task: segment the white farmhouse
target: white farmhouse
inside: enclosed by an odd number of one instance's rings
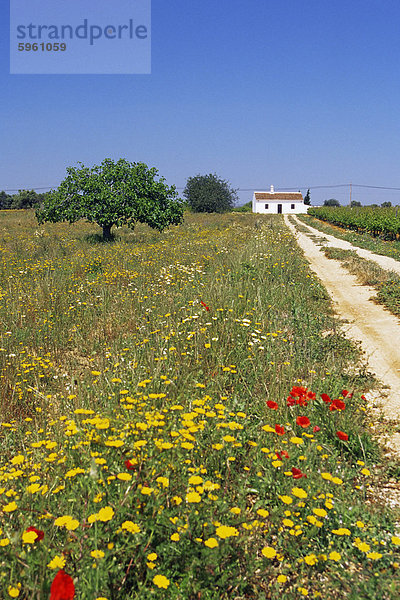
[[[301,193],[285,192],[274,192],[274,186],[271,185],[270,192],[259,191],[255,191],[253,195],[252,206],[252,213],[275,214],[298,214],[307,213],[308,206],[304,204],[303,198]]]

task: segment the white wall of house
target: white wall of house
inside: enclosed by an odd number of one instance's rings
[[[299,201],[283,200],[277,200],[256,201],[253,198],[253,213],[274,214],[302,214],[307,213],[308,206],[303,204],[305,203]]]

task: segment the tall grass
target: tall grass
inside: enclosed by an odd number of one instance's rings
[[[363,368],[355,368],[359,353],[341,335],[325,291],[312,274],[280,218],[247,214],[187,215],[183,225],[160,234],[142,226],[133,232],[119,229],[115,244],[96,244],[92,227],[86,224],[37,226],[32,214],[0,213],[1,287],[1,441],[3,452],[0,461],[0,584],[3,597],[48,598],[53,580],[60,571],[73,580],[76,599],[219,598],[395,598],[399,591],[397,538],[391,513],[374,504],[370,486],[380,451],[367,432],[364,392],[372,382]]]

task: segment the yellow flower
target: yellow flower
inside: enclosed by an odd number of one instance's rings
[[[146,486],[142,486],[140,490],[141,494],[146,495],[151,495],[151,494],[154,490],[153,488]]]
[[[201,501],[201,495],[196,492],[189,492],[186,496],[186,501],[189,503],[200,503]]]
[[[9,596],[13,598],[17,598],[18,597],[20,593],[21,583],[19,583],[15,586],[16,585],[10,585],[8,588],[8,592]]]
[[[318,561],[316,556],[315,554],[311,554],[304,557],[304,562],[309,565],[311,566],[315,565]]]
[[[68,515],[64,516],[62,516],[58,518],[54,521],[54,525],[61,527],[65,527],[67,530],[72,531],[76,529],[79,525],[79,521],[75,519]]]
[[[327,515],[327,511],[324,509],[318,508],[314,508],[313,510],[314,514],[318,516],[319,517],[325,517]]]
[[[16,455],[16,456],[12,458],[10,462],[11,462],[12,465],[17,465],[23,463],[25,459],[23,455]]]
[[[153,582],[156,586],[160,588],[167,589],[170,583],[170,582],[165,576],[161,575],[157,575],[153,578]]]
[[[37,538],[38,536],[36,532],[34,531],[28,531],[30,532],[24,531],[22,535],[22,542],[28,544],[33,544]]]
[[[147,559],[151,561],[155,561],[157,559],[158,555],[155,553],[151,553],[147,555]]]
[[[282,520],[283,525],[287,526],[288,527],[292,527],[294,526],[294,522],[290,519],[286,518]]]
[[[304,440],[301,438],[294,436],[296,437],[291,437],[290,440],[291,443],[296,445],[300,445],[304,443]]]
[[[280,574],[277,578],[277,582],[280,583],[285,583],[287,580],[287,576],[286,576],[282,574]]]
[[[79,474],[85,473],[85,470],[81,468],[78,467],[70,470],[65,474],[65,478],[71,478]]]
[[[161,477],[157,477],[156,482],[160,484],[165,488],[169,487],[169,480],[167,477],[159,476]]]
[[[258,509],[257,512],[258,515],[264,518],[267,518],[265,517],[269,516],[269,511],[265,509]]]
[[[361,521],[357,521],[356,524],[357,527],[360,528],[360,529],[365,527],[365,524]]]
[[[332,529],[332,533],[333,533],[336,535],[343,536],[341,535],[346,535],[350,536],[351,534],[350,530],[346,528],[341,528],[333,530]]]
[[[97,519],[104,522],[110,521],[113,517],[115,513],[114,514],[114,510],[110,506],[106,506],[106,507],[100,509],[100,510],[97,514]]]
[[[370,545],[364,542],[363,542],[358,538],[354,541],[353,545],[356,547],[361,551],[365,553],[369,552],[371,547],[370,546]]]
[[[209,539],[205,540],[204,545],[208,547],[209,548],[214,548],[218,546],[219,545],[218,542],[215,538],[207,538]]]
[[[308,494],[307,493],[304,489],[298,487],[294,487],[293,489],[292,487],[292,495],[299,498],[306,498]]]
[[[264,557],[271,559],[275,558],[277,554],[276,550],[272,547],[266,546],[268,547],[263,548],[261,552]]]
[[[65,557],[56,555],[50,562],[47,566],[51,569],[63,569],[66,563]]]
[[[216,535],[222,539],[225,539],[231,537],[235,537],[239,535],[239,534],[238,530],[234,527],[226,526],[222,525],[216,528]]]
[[[128,473],[119,473],[116,478],[122,481],[130,481],[132,479],[132,475],[131,475]]]
[[[105,554],[103,551],[99,550],[95,550],[91,552],[90,555],[91,556],[96,559],[102,558],[106,555]]]
[[[365,468],[364,467],[361,471],[362,474],[366,476],[369,476],[371,474],[369,470],[370,469]]]
[[[232,507],[230,510],[231,513],[237,515],[239,515],[241,513],[241,509],[238,507]]]
[[[126,522],[122,523],[121,528],[130,532],[131,533],[137,533],[141,531],[140,527],[136,524],[131,521],[124,521]]]
[[[290,497],[286,495],[282,496],[279,496],[280,500],[286,504],[291,504],[293,501],[294,500]]]
[[[398,546],[399,544],[400,546],[400,538],[396,536],[393,536],[391,539],[391,540],[393,544]]]
[[[332,551],[329,555],[329,559],[335,561],[339,561],[341,558],[341,554],[335,551]]]
[[[199,485],[203,483],[203,478],[197,475],[192,475],[189,479],[188,481],[189,485]]]
[[[10,544],[10,540],[7,538],[2,538],[4,539],[0,539],[0,547],[4,547]]]
[[[380,559],[382,556],[382,554],[378,552],[373,552],[375,551],[368,553],[366,556],[371,559],[374,560]]]
[[[3,506],[1,510],[4,512],[12,512],[16,510],[17,509],[17,505],[14,501],[8,504]]]
[[[170,537],[171,540],[174,541],[179,541],[180,537],[178,533],[173,533]]]

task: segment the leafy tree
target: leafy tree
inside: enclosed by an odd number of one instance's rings
[[[362,206],[361,202],[353,200],[350,202],[350,206],[351,208],[356,207],[360,207]]]
[[[13,196],[11,206],[12,209],[27,209],[32,208],[44,201],[45,194],[39,194],[32,190],[19,190],[19,193]]]
[[[0,210],[9,209],[11,206],[12,201],[13,197],[5,192],[6,191],[1,191],[0,194]]]
[[[145,163],[131,163],[122,158],[115,162],[107,157],[100,165],[89,168],[80,163],[78,167],[67,167],[68,176],[61,183],[57,190],[53,190],[47,197],[40,208],[36,211],[38,223],[66,221],[72,223],[82,218],[96,223],[102,228],[104,241],[112,240],[111,227],[126,225],[133,229],[137,222],[145,223],[160,231],[172,224],[180,224],[183,219],[183,207],[174,186],[168,187],[164,178],[156,179],[158,172],[155,168],[149,168]]]
[[[381,207],[385,208],[389,208],[392,207],[392,203],[390,201],[386,201],[381,204]]]
[[[332,198],[324,201],[324,206],[337,207],[341,206],[340,205],[339,201],[335,199]]]
[[[310,194],[310,190],[308,189],[306,194],[304,198],[304,204],[309,206],[311,205]]]
[[[222,213],[232,210],[238,198],[236,190],[232,189],[227,181],[222,179],[215,174],[210,174],[206,175],[198,175],[188,178],[186,186],[183,193],[189,205],[194,212],[213,212]]]

